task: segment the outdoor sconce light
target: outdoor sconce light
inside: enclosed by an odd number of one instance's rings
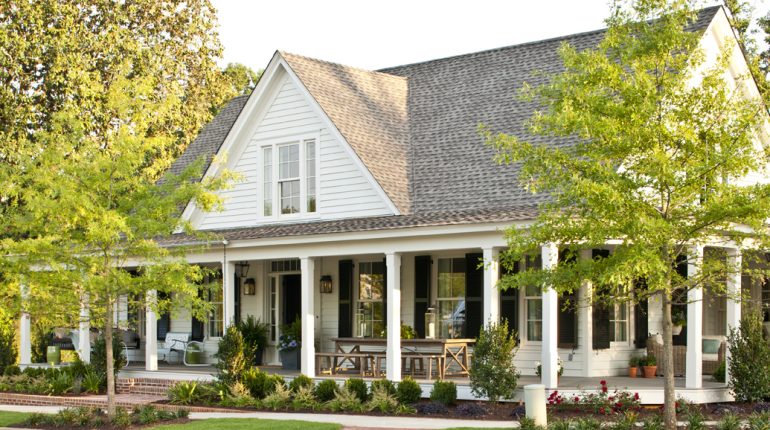
[[[323,275],[320,280],[320,289],[321,293],[332,293],[332,277],[329,275]]]
[[[255,279],[253,278],[249,278],[244,281],[243,286],[243,294],[246,295],[255,295],[256,293],[256,286]]]
[[[241,278],[245,278],[248,274],[250,266],[248,262],[239,262],[235,264],[236,268],[236,274]]]

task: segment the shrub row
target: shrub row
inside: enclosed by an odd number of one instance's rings
[[[137,407],[130,412],[124,408],[118,407],[112,420],[108,419],[104,411],[98,408],[81,407],[64,409],[55,414],[32,414],[23,424],[33,427],[83,428],[97,428],[109,424],[116,427],[127,427],[133,425],[147,425],[184,418],[188,417],[188,413],[185,409],[174,412],[160,410],[148,405]]]

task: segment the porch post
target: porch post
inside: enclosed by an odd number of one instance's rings
[[[29,313],[25,311],[26,300],[28,296],[27,286],[22,283],[21,285],[22,311],[20,321],[20,344],[19,357],[21,365],[27,365],[31,364],[31,322]]]
[[[741,312],[741,293],[742,271],[742,256],[739,248],[728,249],[727,265],[733,270],[727,276],[727,292],[728,294],[726,304],[726,334],[729,334],[732,329],[736,329],[740,326]],[[726,385],[730,385],[730,373],[729,373],[731,358],[729,348],[725,348],[725,381]]]
[[[688,291],[687,318],[686,379],[686,388],[691,389],[702,388],[702,338],[703,304],[703,293],[702,288],[694,288]],[[703,246],[698,245],[691,248],[689,251],[687,271],[688,279],[698,275],[700,271],[700,266],[703,261]]]
[[[77,349],[81,360],[86,363],[90,363],[91,352],[90,331],[90,321],[89,298],[88,294],[84,294],[81,296],[78,342]]]
[[[222,266],[223,272],[223,297],[224,319],[224,327],[225,329],[235,322],[235,288],[234,284],[235,266],[235,262],[223,262]]]
[[[154,290],[148,291],[146,301],[146,319],[145,342],[145,369],[148,371],[158,371],[158,355],[157,351],[158,347],[157,336],[157,322],[158,318],[153,306],[155,306],[157,301],[157,291]]]
[[[579,296],[578,321],[579,327],[579,333],[582,337],[579,341],[581,356],[583,363],[583,377],[589,377],[593,376],[593,347],[592,343],[593,339],[592,304],[592,298],[593,286],[591,281],[586,280],[581,285]],[[592,257],[592,249],[584,249],[580,251],[580,258],[584,260],[590,260]]]
[[[541,368],[541,380],[545,387],[551,389],[557,388],[558,384],[558,353],[557,344],[558,296],[555,290],[544,284],[542,295],[542,333]],[[542,266],[543,270],[548,270],[556,266],[558,261],[558,249],[555,243],[550,243],[542,246]]]
[[[400,334],[401,294],[400,281],[401,255],[398,253],[386,253],[386,272],[387,321],[386,376],[387,380],[396,381],[401,381],[401,342]]]
[[[483,248],[484,271],[483,280],[483,314],[484,320],[481,322],[485,324],[490,322],[499,323],[500,317],[500,291],[497,285],[499,277],[498,249],[491,248]]]
[[[315,378],[315,350],[314,339],[315,335],[314,294],[315,259],[307,257],[300,258],[301,268],[301,330],[302,334],[301,351],[301,373],[311,378]]]

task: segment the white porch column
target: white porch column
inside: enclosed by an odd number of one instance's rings
[[[558,382],[558,351],[557,347],[558,335],[557,329],[558,313],[558,296],[555,290],[546,285],[544,285],[542,295],[542,323],[541,380],[545,387],[551,389],[557,388]],[[556,244],[550,243],[542,246],[542,266],[543,270],[548,270],[556,266],[558,261],[558,249]]]
[[[28,294],[26,285],[21,284],[20,288],[21,292],[22,306],[22,310],[19,329],[20,335],[20,344],[19,357],[21,365],[27,365],[31,364],[31,353],[32,349],[31,344],[31,322],[29,313],[24,311]]]
[[[491,248],[483,248],[484,271],[483,280],[483,314],[484,318],[482,322],[485,324],[491,322],[498,323],[500,319],[500,291],[497,285],[499,277],[499,273],[498,250]]]
[[[593,376],[593,344],[592,346],[593,335],[592,331],[593,327],[592,319],[593,313],[592,301],[593,287],[591,281],[583,281],[579,294],[578,322],[579,328],[579,334],[583,335],[579,341],[581,356],[583,363],[582,376],[587,377]],[[584,260],[590,260],[592,257],[592,249],[580,250],[580,258]]]
[[[401,255],[398,253],[386,253],[386,273],[387,321],[386,376],[387,380],[396,381],[401,381],[401,347],[400,328],[401,320],[400,316],[401,312],[401,292],[400,281]]]
[[[742,256],[739,248],[729,249],[727,260],[728,267],[732,268],[732,272],[728,273],[726,281],[727,294],[726,307],[726,334],[729,334],[732,329],[736,329],[740,326],[741,312],[741,302],[742,262]],[[730,376],[729,371],[731,358],[729,348],[726,348],[725,355],[725,382],[728,386],[730,382]]]
[[[222,265],[223,273],[223,290],[224,326],[225,330],[232,324],[234,323],[235,315],[235,285],[234,287],[235,266],[235,262],[226,262]]]
[[[148,371],[158,371],[158,359],[157,324],[158,317],[153,307],[157,304],[157,291],[153,290],[147,293],[145,343],[145,369]]]
[[[315,259],[307,257],[300,258],[301,268],[301,329],[302,333],[301,352],[301,373],[311,378],[315,378],[315,333],[314,296]]]
[[[86,363],[90,363],[91,352],[90,331],[90,320],[89,297],[86,293],[81,298],[80,308],[78,342],[77,349],[81,360]]]
[[[703,320],[703,293],[702,288],[694,288],[688,291],[687,318],[686,381],[686,388],[691,389],[702,388],[702,342]],[[691,248],[689,251],[687,271],[688,279],[698,275],[700,271],[700,266],[703,262],[703,246],[698,245]]]

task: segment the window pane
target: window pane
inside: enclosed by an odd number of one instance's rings
[[[542,323],[539,321],[530,321],[527,325],[527,336],[528,340],[533,341],[542,341]]]
[[[279,188],[281,203],[281,214],[288,214],[299,212],[299,180],[293,181],[285,181],[279,183]]]
[[[527,311],[527,316],[529,320],[542,320],[542,301],[537,299],[530,299],[526,301],[528,302]]]
[[[272,147],[263,148],[263,216],[272,216],[272,199],[273,195],[272,190],[272,186],[273,182],[272,177]]]
[[[299,144],[294,144],[292,145],[279,146],[279,179],[299,178]]]
[[[537,286],[527,286],[525,289],[525,295],[528,297],[534,297],[539,296],[542,294]]]

